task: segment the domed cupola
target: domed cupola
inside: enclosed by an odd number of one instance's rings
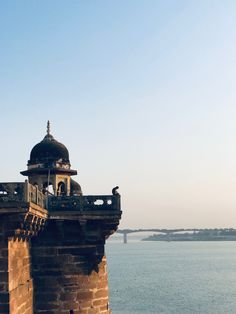
[[[70,163],[69,160],[69,153],[66,147],[62,144],[56,140],[54,138],[49,132],[49,129],[47,134],[41,142],[35,145],[31,151],[30,156],[30,160],[28,161],[28,165],[39,163],[51,162],[55,162],[57,161],[65,163]]]
[[[51,185],[53,189],[52,193],[55,195],[70,195],[70,186],[71,188],[70,176],[77,174],[77,171],[70,169],[69,153],[66,147],[61,143],[56,140],[50,133],[50,124],[48,120],[47,127],[47,133],[43,140],[32,148],[28,162],[28,169],[20,173],[23,175],[29,177],[29,181],[30,183],[38,186],[41,190],[49,189],[47,188]]]

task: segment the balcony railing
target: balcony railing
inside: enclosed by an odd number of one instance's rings
[[[47,197],[39,190],[37,186],[33,186],[26,181],[24,182],[14,182],[0,183],[0,206],[6,204],[6,203],[11,204],[16,202],[27,203],[31,202],[49,210],[50,212],[54,211],[81,211],[79,212],[88,211],[120,211],[120,195],[99,195],[77,196],[56,196],[50,195]]]
[[[80,212],[87,211],[94,211],[105,210],[120,211],[120,195],[90,195],[88,196],[49,196],[48,201],[48,209],[50,212],[55,211],[82,211]]]
[[[46,204],[46,197],[37,187],[32,185],[27,182],[29,181],[24,181],[26,182],[12,182],[0,183],[0,205],[7,202],[7,203],[18,202],[31,202],[38,205],[43,208],[45,208]]]

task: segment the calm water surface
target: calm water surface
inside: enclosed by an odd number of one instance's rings
[[[135,242],[124,245],[123,243],[108,243],[106,246],[106,251],[108,262],[110,297],[110,301],[113,314],[157,314],[161,313],[170,314],[190,314],[194,313],[211,314],[225,314],[232,313],[236,314],[236,242],[159,242]]]

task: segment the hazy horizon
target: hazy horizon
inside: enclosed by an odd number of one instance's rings
[[[0,157],[1,171],[0,181],[22,181],[26,178],[18,173],[25,170],[32,146],[42,140],[46,132],[47,119],[51,121],[51,130],[54,137],[68,148],[72,169],[77,169],[79,174],[75,178],[81,185],[84,194],[110,194],[113,187],[119,185],[123,212],[120,228],[199,228],[236,227],[236,125],[236,90],[235,86],[236,66],[236,2],[231,0],[167,1],[154,0],[86,1],[20,1],[0,2],[0,76],[1,142],[2,152]]]

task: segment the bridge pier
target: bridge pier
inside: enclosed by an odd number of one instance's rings
[[[127,244],[127,233],[123,233],[123,243],[126,244]]]

